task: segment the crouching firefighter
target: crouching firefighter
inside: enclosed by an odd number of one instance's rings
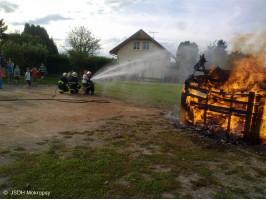
[[[78,84],[78,80],[79,81],[77,77],[77,73],[75,72],[74,72],[73,71],[72,76],[69,81],[69,89],[71,94],[78,93],[80,88],[82,87]]]
[[[88,80],[87,78],[87,81],[86,94],[89,94],[91,91],[91,95],[94,95],[94,82],[91,81],[91,73],[89,70],[87,73]]]
[[[58,80],[58,85],[59,93],[62,94],[65,92],[68,92],[69,91],[68,84],[67,73],[63,73],[63,74],[59,81]]]

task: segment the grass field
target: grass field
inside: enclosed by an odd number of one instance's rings
[[[181,84],[158,83],[154,82],[121,81],[109,82],[97,82],[96,80],[95,87],[95,94],[97,94],[114,98],[122,99],[128,102],[146,105],[154,106],[165,109],[171,109],[176,106],[180,104],[180,97],[183,85]],[[57,84],[59,77],[53,76],[46,76],[44,80],[38,79],[38,84],[42,85],[45,84]],[[25,84],[24,77],[20,77],[19,84]],[[7,79],[5,79],[3,84],[7,84]]]
[[[38,77],[37,82],[37,84],[42,84],[40,85],[47,84],[57,84],[59,77],[60,76],[56,77],[58,76],[45,76],[44,80],[41,80],[40,77]],[[25,81],[25,77],[23,76],[21,76],[19,81],[18,84],[26,84]],[[3,82],[5,84],[9,83],[8,82],[8,80],[6,76]],[[13,77],[13,84],[15,84],[15,80]]]
[[[161,121],[157,116],[147,116],[146,120],[138,116],[131,116],[131,121],[123,116],[105,119],[106,124],[96,130],[81,132],[69,131],[59,132],[58,136],[38,143],[39,146],[48,145],[49,149],[43,152],[27,152],[25,148],[19,147],[13,150],[0,150],[0,156],[8,156],[16,161],[8,165],[0,165],[0,180],[9,180],[0,185],[0,198],[64,198],[131,198],[135,199],[158,198],[202,198],[206,199],[213,198],[245,198],[265,198],[265,156],[241,150],[234,146],[230,146],[199,138],[174,127]],[[15,189],[21,191],[48,191],[51,196],[46,196],[22,194],[15,196],[10,192]],[[73,147],[67,145],[74,137],[86,141],[87,145],[80,145]],[[97,141],[105,144],[101,146],[91,147],[89,143]],[[3,191],[8,191],[8,195],[2,195]]]
[[[180,104],[180,98],[182,90],[183,84],[154,83],[150,82],[140,82],[120,81],[111,83],[103,82],[96,83],[96,91],[102,95],[125,100],[129,102],[147,105],[156,106],[162,108],[171,109],[172,107]]]

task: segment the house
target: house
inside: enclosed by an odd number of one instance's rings
[[[125,64],[125,67],[132,68],[134,67],[137,70],[135,74],[144,79],[145,78],[159,79],[164,80],[167,73],[167,68],[171,65],[171,61],[174,57],[170,52],[166,50],[163,46],[141,29],[127,39],[111,50],[110,49],[110,54],[116,56],[118,64]]]

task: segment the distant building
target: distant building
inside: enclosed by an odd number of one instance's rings
[[[117,56],[117,62],[120,64],[126,64],[125,67],[129,67],[135,66],[133,67],[139,70],[136,70],[136,74],[141,78],[148,78],[165,80],[167,73],[167,68],[170,67],[171,61],[175,57],[153,38],[141,29],[127,39],[111,50],[109,54]]]

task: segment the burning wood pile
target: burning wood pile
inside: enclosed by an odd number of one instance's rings
[[[266,106],[265,102],[266,94],[266,77],[265,68],[259,64],[261,60],[259,58],[251,57],[242,58],[242,59],[235,62],[233,70],[224,70],[218,67],[210,70],[205,69],[205,65],[206,61],[204,54],[200,57],[200,61],[194,66],[195,71],[185,82],[181,98],[181,107],[180,122],[183,124],[191,124],[195,126],[200,126],[210,130],[215,134],[222,131],[226,133],[228,136],[233,134],[243,139],[251,144],[266,144]]]

